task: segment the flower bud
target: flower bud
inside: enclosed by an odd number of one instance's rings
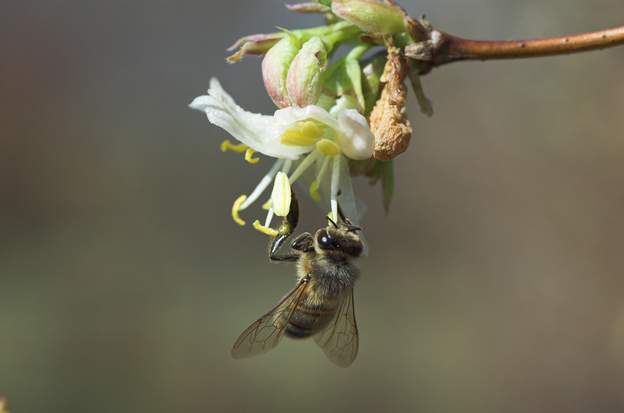
[[[390,34],[403,32],[405,31],[404,20],[404,12],[398,7],[373,0],[334,0],[332,3],[332,10],[334,14],[347,21],[357,26],[366,32]]]
[[[317,103],[321,92],[321,74],[325,71],[327,64],[327,50],[322,40],[318,37],[313,37],[304,44],[290,65],[287,76],[287,92],[291,105],[303,107]]]
[[[287,78],[290,65],[300,49],[300,42],[295,35],[288,34],[275,44],[266,54],[262,63],[262,74],[266,90],[273,101],[279,108],[287,107],[290,103],[287,91]]]
[[[294,4],[286,4],[287,9],[290,11],[302,13],[327,13],[331,11],[330,7],[326,5],[322,4],[318,2],[313,1],[309,2]]]
[[[236,50],[236,52],[227,58],[228,63],[235,63],[241,60],[245,55],[263,55],[281,39],[287,35],[286,33],[282,32],[277,33],[263,34],[257,34],[246,36],[240,39],[233,45],[226,50],[231,52]]]

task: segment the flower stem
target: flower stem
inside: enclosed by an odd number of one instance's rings
[[[476,40],[459,37],[442,31],[434,30],[430,31],[428,45],[416,43],[410,52],[410,45],[406,49],[406,54],[421,64],[421,73],[427,73],[431,68],[459,61],[474,60],[484,61],[489,60],[525,58],[570,54],[624,45],[624,26],[608,29],[566,36],[525,40]]]
[[[599,31],[559,37],[528,40],[494,41],[481,41],[461,38],[447,34],[448,42],[448,51],[446,55],[446,61],[473,59],[483,60],[534,57],[567,54],[593,50],[597,50],[624,44],[624,26]]]

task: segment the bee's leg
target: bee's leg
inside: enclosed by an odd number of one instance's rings
[[[289,212],[282,222],[278,230],[278,234],[271,242],[269,246],[269,261],[297,261],[300,253],[299,251],[293,251],[283,254],[278,254],[278,252],[288,238],[292,235],[298,224],[299,214],[298,203],[294,191],[292,191],[291,203]]]
[[[296,237],[291,244],[291,249],[298,251],[305,252],[310,252],[314,250],[313,240],[313,236],[309,233],[305,232]]]

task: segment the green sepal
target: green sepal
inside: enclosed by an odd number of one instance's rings
[[[360,112],[364,112],[366,105],[366,98],[365,100],[362,84],[362,70],[359,61],[359,59],[370,46],[365,45],[358,45],[345,56],[334,62],[325,72],[322,81],[323,87],[327,94],[338,97],[346,95],[351,95],[357,100]]]
[[[362,83],[363,87],[363,92],[365,99],[365,110],[364,114],[368,116],[373,109],[381,94],[382,86],[381,77],[382,77],[387,59],[385,54],[373,56],[364,63]]]
[[[386,213],[389,213],[390,206],[394,195],[395,186],[394,165],[394,160],[388,161],[380,161],[381,167],[381,181],[383,198],[383,202],[384,208]]]

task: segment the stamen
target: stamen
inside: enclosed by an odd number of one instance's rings
[[[236,144],[232,143],[228,138],[221,143],[220,148],[222,152],[224,152],[231,151],[239,153],[245,152],[248,148],[248,146],[244,144]]]
[[[289,173],[292,166],[293,161],[291,160],[286,160],[284,163],[282,169],[281,167],[281,172],[282,172],[287,175]],[[270,198],[262,205],[262,209],[267,210],[271,209],[271,200]]]
[[[247,148],[245,152],[245,156],[244,157],[245,161],[251,164],[257,164],[260,160],[259,156],[254,158],[253,156],[255,152],[253,149],[249,148]]]
[[[317,203],[319,203],[321,199],[320,195],[318,191],[319,189],[320,183],[318,180],[314,180],[311,184],[309,190],[310,197]]]
[[[330,157],[325,157],[322,164],[321,168],[315,180],[311,184],[309,190],[310,195],[312,199],[316,202],[320,202],[320,195],[318,191],[330,161]]]
[[[284,162],[285,161],[280,159],[276,161],[268,173],[262,178],[260,182],[245,202],[240,206],[240,210],[244,210],[257,200],[271,183],[274,177]]]
[[[286,145],[301,146],[306,146],[313,145],[323,134],[323,128],[316,122],[312,120],[298,122],[284,131],[280,138],[281,143]]]
[[[334,157],[332,166],[331,189],[331,211],[333,220],[336,222],[338,221],[338,208],[337,199],[339,188],[340,166],[341,157]]]
[[[268,211],[264,226],[266,227],[270,227],[272,221],[273,215],[274,217],[274,212],[272,208],[271,207]]]
[[[284,217],[288,214],[290,208],[291,198],[291,188],[290,183],[286,174],[282,172],[277,172],[271,197],[272,208],[277,216]]]
[[[339,155],[341,152],[340,147],[336,143],[329,139],[324,138],[326,139],[322,139],[316,143],[316,147],[319,152],[325,156],[331,157]]]
[[[317,151],[313,151],[307,156],[305,157],[297,167],[289,179],[291,184],[293,184],[318,158],[321,154]]]
[[[292,166],[293,161],[291,160],[286,160],[284,163],[284,165],[281,171],[287,174],[289,173]]]
[[[267,235],[272,237],[276,237],[279,233],[277,230],[264,226],[257,220],[253,222],[253,228]]]
[[[241,219],[239,215],[239,211],[241,210],[241,204],[243,204],[247,198],[247,196],[245,195],[241,195],[240,197],[236,199],[232,207],[231,214],[234,221],[235,222],[241,226],[245,226],[245,221]]]

